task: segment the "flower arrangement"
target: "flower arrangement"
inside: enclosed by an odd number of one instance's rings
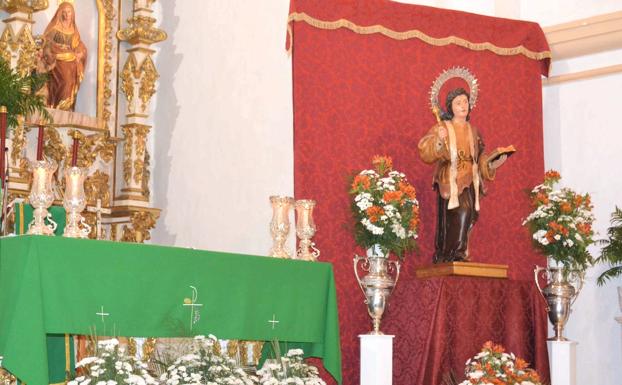
[[[195,336],[194,341],[193,352],[185,355],[177,359],[172,365],[168,367],[165,373],[161,375],[160,380],[162,384],[173,385],[197,384],[216,385],[226,384],[237,385],[252,385],[258,382],[258,378],[248,375],[237,365],[235,360],[223,356],[217,352],[216,347],[218,341],[215,336],[211,335],[209,337],[201,336]]]
[[[541,385],[538,374],[532,369],[528,368],[528,363],[522,359],[517,357],[512,353],[506,353],[504,348],[500,345],[493,344],[490,340],[483,345],[481,352],[476,355],[467,361],[465,370],[466,380],[458,385]]]
[[[267,361],[261,369],[256,372],[259,377],[259,384],[264,385],[286,385],[290,384],[303,385],[327,385],[319,376],[317,367],[309,365],[304,362],[304,352],[300,349],[290,349],[284,357],[281,357],[276,348],[278,359]]]
[[[147,372],[147,365],[127,354],[125,348],[119,346],[119,341],[115,338],[111,339],[98,341],[96,347],[95,356],[85,358],[76,364],[76,369],[80,370],[84,374],[68,382],[68,385],[86,385],[91,384],[122,385],[126,384],[133,385],[155,385],[159,383]]]
[[[592,226],[594,219],[592,212],[592,206],[589,194],[581,195],[568,188],[563,188],[559,191],[552,188],[562,178],[558,172],[552,170],[545,173],[544,182],[533,189],[530,193],[531,204],[535,209],[523,222],[531,231],[535,246],[541,250],[565,268],[583,271],[593,264],[593,259],[587,249],[594,242]]]
[[[355,223],[355,242],[366,249],[378,244],[384,253],[393,252],[402,259],[404,253],[412,250],[416,247],[417,231],[419,223],[419,207],[414,186],[409,184],[404,174],[392,169],[392,159],[387,156],[373,156],[372,163],[374,169],[364,170],[357,174],[352,181],[350,191],[352,198],[351,206]]]

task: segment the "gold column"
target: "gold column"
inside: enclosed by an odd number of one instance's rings
[[[156,22],[151,7],[155,0],[134,0],[132,17],[127,20],[128,24],[127,28],[118,31],[117,38],[130,46],[127,50],[128,55],[120,75],[121,87],[127,101],[126,122],[122,127],[124,137],[123,158],[123,185],[120,196],[115,198],[114,216],[128,218],[128,223],[124,225],[122,233],[117,232],[117,236],[126,241],[140,242],[149,239],[149,230],[154,227],[160,210],[152,208],[149,189],[150,175],[147,142],[151,127],[149,123],[150,115],[150,102],[156,91],[156,81],[159,76],[153,60],[154,51],[151,46],[166,39],[166,33],[154,26]]]

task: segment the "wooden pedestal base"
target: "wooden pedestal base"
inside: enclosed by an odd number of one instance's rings
[[[503,265],[467,262],[449,262],[445,263],[435,264],[416,269],[416,278],[427,278],[445,276],[460,276],[483,277],[507,279],[507,275],[508,265]]]

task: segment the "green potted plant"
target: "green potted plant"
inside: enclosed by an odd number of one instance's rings
[[[598,242],[603,246],[601,250],[601,255],[596,262],[609,263],[609,268],[600,275],[597,280],[598,285],[601,286],[609,280],[622,275],[622,210],[616,206],[615,210],[611,215],[611,227],[608,228],[607,232],[608,238]]]
[[[18,125],[17,116],[30,116],[37,112],[45,120],[50,120],[50,116],[46,109],[45,102],[42,96],[36,93],[44,86],[47,79],[47,75],[33,73],[25,76],[21,76],[11,68],[8,62],[0,57],[0,106],[5,106],[7,109],[7,119],[8,127],[14,127]]]

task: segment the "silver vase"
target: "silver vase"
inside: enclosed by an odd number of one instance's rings
[[[367,257],[355,256],[353,260],[354,264],[354,270],[357,281],[364,295],[367,306],[368,313],[372,320],[373,324],[373,330],[367,334],[376,335],[380,335],[384,334],[380,330],[380,323],[388,301],[399,279],[400,265],[399,261],[389,260],[376,246],[367,252]],[[359,274],[359,268],[367,274],[361,278]]]
[[[547,304],[547,310],[549,319],[553,326],[555,333],[554,337],[547,338],[550,341],[568,341],[563,335],[563,330],[572,310],[571,308],[578,296],[583,286],[584,280],[584,272],[574,270],[570,270],[562,267],[551,267],[545,268],[537,266],[534,270],[534,277],[537,287]],[[539,285],[539,277],[543,277],[548,284],[543,288]]]

